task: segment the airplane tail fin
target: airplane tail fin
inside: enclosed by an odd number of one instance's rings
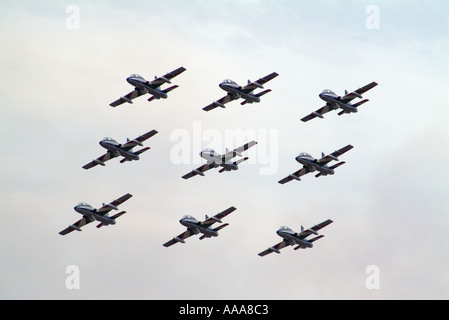
[[[126,213],[126,211],[122,211],[110,217],[110,219],[114,220],[122,215]],[[100,228],[105,225],[103,222],[101,223],[95,227]]]

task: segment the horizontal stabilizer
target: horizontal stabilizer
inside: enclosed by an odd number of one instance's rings
[[[330,167],[332,169],[334,169],[346,163],[343,161],[341,162],[340,162]]]
[[[111,217],[109,218],[113,220],[114,220],[122,215],[126,213],[126,211],[122,211],[116,214]],[[105,225],[103,222],[101,223],[95,227],[100,228]]]
[[[230,224],[226,223],[224,224],[223,224],[219,226],[218,227],[213,229],[214,231],[218,231],[229,225]]]
[[[353,107],[357,107],[369,101],[369,99],[365,99],[353,105]]]
[[[175,86],[172,86],[166,89],[162,90],[163,92],[167,93],[173,90],[178,87],[180,86],[177,85],[173,85]]]
[[[140,154],[152,148],[149,147],[146,147],[140,150],[135,152],[135,153],[139,155]]]
[[[245,157],[243,158],[233,162],[234,165],[237,165],[249,159],[248,157]]]
[[[324,238],[324,235],[320,235],[312,239],[308,240],[308,242],[313,242],[317,240],[322,238],[323,236]]]
[[[272,91],[271,89],[267,89],[267,90],[261,92],[255,95],[255,96],[260,97]]]

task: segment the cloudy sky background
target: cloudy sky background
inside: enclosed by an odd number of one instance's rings
[[[449,111],[449,59],[449,4],[445,1],[245,1],[134,1],[128,2],[48,1],[0,1],[0,79],[2,151],[0,155],[2,219],[0,226],[0,298],[5,299],[424,299],[449,299],[448,210]],[[138,73],[150,80],[182,65],[188,70],[172,81],[180,86],[169,94],[169,99],[149,102],[143,97],[114,109],[107,105],[133,89],[124,79],[132,73]],[[202,163],[198,153],[206,146],[221,152],[254,138],[260,143],[248,152],[250,160],[234,172],[209,171],[205,176],[185,180],[180,177]],[[276,71],[281,75],[265,85],[274,91],[264,96],[261,103],[242,106],[237,102],[228,103],[227,108],[204,112],[201,108],[225,95],[218,85],[226,77],[242,84]],[[141,156],[141,161],[122,164],[113,160],[102,166],[85,171],[80,167],[105,152],[97,143],[107,135],[121,142],[138,136],[154,128],[160,132],[144,144],[152,148]],[[129,192],[135,196],[119,208],[128,211],[114,226],[97,230],[94,223],[64,237],[57,233],[81,217],[72,208],[82,201],[98,207]],[[359,108],[359,113],[339,117],[335,111],[304,124],[300,118],[324,105],[317,95],[326,87],[341,95],[373,81],[380,84],[363,96],[371,101]],[[355,147],[340,158],[347,163],[337,169],[336,175],[316,179],[313,174],[281,186],[276,181],[301,168],[294,158],[302,151],[319,158],[321,152],[329,153],[350,143]],[[201,219],[231,206],[238,209],[225,219],[231,225],[220,232],[220,237],[201,241],[196,236],[167,249],[161,245],[186,229],[177,222],[186,213]],[[282,240],[275,233],[279,226],[310,227],[329,218],[335,222],[321,231],[324,236],[311,250],[294,251],[291,247],[262,258],[256,254]],[[80,271],[80,290],[66,289],[67,267],[74,264]],[[368,265],[379,268],[380,289],[367,289]],[[374,12],[370,8],[378,8],[379,28],[370,28]],[[79,21],[73,16],[72,5],[79,11]],[[175,151],[182,147],[182,160]]]

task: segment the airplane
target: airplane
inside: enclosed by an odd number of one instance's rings
[[[219,84],[220,88],[227,92],[227,95],[203,108],[203,110],[208,111],[218,107],[225,108],[225,104],[229,102],[241,98],[245,100],[240,105],[244,105],[247,103],[256,103],[260,102],[260,97],[271,91],[271,88],[255,94],[253,92],[256,88],[264,89],[263,85],[267,82],[278,76],[278,73],[274,72],[252,83],[249,79],[247,85],[243,87],[239,85],[235,82],[229,79],[224,80],[223,82]]]
[[[172,71],[161,77],[156,76],[154,80],[150,82],[145,79],[141,76],[137,74],[132,74],[126,79],[128,83],[135,87],[133,91],[111,103],[110,102],[110,106],[116,107],[126,102],[132,104],[132,100],[138,97],[147,93],[152,95],[147,101],[151,101],[154,99],[165,99],[169,96],[166,94],[179,86],[177,85],[172,86],[163,90],[159,87],[165,83],[171,84],[170,80],[186,70],[183,66],[177,69]]]
[[[229,225],[228,223],[223,224],[217,227],[212,229],[211,225],[215,223],[215,222],[222,223],[221,219],[222,219],[237,209],[233,206],[219,213],[212,217],[205,216],[205,220],[201,222],[189,215],[184,216],[179,222],[186,227],[187,227],[187,231],[186,231],[163,244],[163,246],[168,247],[179,242],[181,243],[185,243],[185,239],[195,234],[202,234],[199,239],[202,240],[205,238],[218,237],[218,231],[225,227]]]
[[[353,145],[348,145],[328,155],[324,155],[323,152],[321,159],[316,159],[304,152],[299,154],[295,159],[304,166],[302,168],[277,182],[281,184],[284,184],[292,180],[301,181],[300,176],[304,175],[310,172],[318,171],[316,177],[329,175],[333,175],[336,168],[344,164],[346,162],[342,161],[330,167],[326,165],[332,160],[339,161],[337,157],[338,157],[353,148]]]
[[[126,161],[138,160],[140,159],[139,155],[144,152],[150,149],[150,147],[146,147],[137,151],[131,151],[136,145],[143,146],[142,142],[143,142],[159,132],[155,130],[151,130],[143,135],[136,138],[132,140],[127,139],[127,142],[124,144],[120,144],[115,140],[111,138],[105,138],[99,142],[101,146],[108,150],[107,153],[94,160],[87,164],[82,167],[85,169],[89,169],[97,165],[105,166],[105,162],[111,159],[116,157],[123,156],[124,158],[119,163],[123,163]]]
[[[375,82],[371,82],[371,83],[350,93],[345,90],[345,95],[341,97],[337,95],[332,91],[327,89],[323,90],[319,96],[322,100],[326,101],[326,105],[321,108],[302,118],[301,121],[306,122],[317,117],[320,118],[324,118],[323,115],[328,112],[334,110],[341,108],[343,110],[338,113],[339,116],[345,113],[356,113],[359,106],[369,101],[367,98],[354,104],[349,103],[355,98],[363,99],[362,94],[366,92],[379,84]]]
[[[209,148],[203,149],[200,153],[201,157],[207,160],[207,163],[193,170],[181,178],[188,179],[196,175],[204,176],[204,172],[205,172],[213,168],[221,167],[223,168],[219,170],[219,174],[225,171],[238,170],[238,166],[240,163],[249,159],[248,156],[235,161],[229,161],[233,158],[237,156],[243,157],[241,153],[244,151],[257,144],[257,142],[253,140],[246,144],[231,151],[226,150],[226,153],[222,155]]]
[[[317,231],[323,228],[333,222],[333,221],[329,219],[325,221],[310,228],[306,230],[301,225],[301,230],[298,234],[291,229],[285,226],[280,227],[277,232],[278,235],[283,238],[283,241],[257,254],[262,257],[269,254],[273,252],[280,254],[280,249],[289,246],[296,246],[294,250],[310,248],[314,247],[313,246],[313,242],[325,236],[322,235],[318,235]],[[312,234],[316,235],[317,237],[310,239],[305,239]]]
[[[82,231],[80,228],[94,221],[98,221],[101,223],[97,225],[97,228],[101,228],[103,226],[113,225],[116,223],[115,219],[126,213],[126,211],[122,211],[112,216],[108,215],[109,211],[114,210],[118,210],[117,206],[121,204],[133,196],[129,193],[115,200],[108,204],[103,204],[102,208],[96,209],[89,204],[83,202],[74,207],[74,210],[84,216],[82,219],[76,222],[60,232],[58,233],[61,235],[65,235],[75,230],[78,231]]]

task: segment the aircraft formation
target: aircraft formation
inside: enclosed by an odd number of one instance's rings
[[[168,93],[179,86],[174,85],[164,89],[160,87],[170,83],[177,76],[186,71],[185,67],[180,67],[160,77],[156,76],[154,80],[149,81],[137,74],[133,74],[125,80],[133,86],[134,90],[112,102],[108,105],[115,108],[125,103],[132,104],[134,99],[146,94],[150,96],[147,101],[159,100],[168,98]],[[226,108],[225,104],[242,98],[241,105],[259,103],[262,96],[273,90],[262,87],[269,81],[277,77],[279,73],[274,72],[255,81],[248,80],[247,85],[241,86],[232,80],[228,79],[219,84],[220,88],[227,92],[225,96],[201,109],[208,112],[218,107]],[[87,170],[99,165],[106,166],[105,162],[118,157],[122,157],[120,163],[139,160],[142,153],[148,151],[151,147],[144,147],[143,143],[159,132],[153,129],[132,140],[127,139],[125,143],[120,143],[111,138],[105,138],[99,142],[100,146],[107,150],[106,153],[81,167]],[[313,157],[305,152],[301,152],[295,159],[302,167],[277,182],[282,185],[294,180],[299,181],[301,176],[316,171],[316,177],[331,175],[335,174],[335,169],[346,163],[338,158],[354,147],[349,144],[327,155],[323,153],[319,159]],[[232,206],[210,217],[207,214],[202,222],[189,215],[182,217],[179,223],[188,229],[164,243],[163,247],[169,247],[177,243],[185,243],[186,239],[194,235],[200,235],[199,240],[219,236],[218,231],[229,225],[221,220],[237,209]],[[220,167],[219,172],[238,170],[240,164],[249,159],[241,153],[256,145],[257,141],[253,140],[243,145],[221,154],[209,148],[204,149],[198,154],[207,162],[182,176],[185,180],[198,175],[204,177],[207,170]],[[327,103],[326,105],[302,118],[301,121],[306,122],[318,117],[322,119],[324,114],[333,110],[341,109],[338,115],[356,113],[361,105],[369,101],[361,95],[379,84],[372,82],[354,91],[338,97],[332,90],[325,90],[318,96]],[[95,221],[99,222],[97,228],[116,224],[116,219],[127,212],[123,211],[109,217],[109,212],[113,210],[119,211],[118,207],[133,196],[128,193],[97,209],[85,202],[80,203],[74,207],[75,211],[82,215],[81,219],[59,232],[60,235],[66,235],[73,231],[80,231],[83,226]],[[281,249],[290,246],[294,246],[294,250],[312,248],[315,241],[321,239],[324,235],[318,235],[318,231],[334,222],[329,219],[305,230],[303,225],[297,233],[284,225],[275,232],[281,237],[282,241],[257,254],[262,257],[274,252],[279,254]],[[364,99],[354,104],[350,102],[356,98]],[[143,147],[136,151],[132,150],[138,146]],[[330,161],[338,161],[329,167]],[[221,224],[217,227],[211,228],[215,223]],[[253,91],[257,89],[263,89],[257,93]],[[307,239],[311,234],[316,237]],[[235,156],[240,159],[234,160]]]

